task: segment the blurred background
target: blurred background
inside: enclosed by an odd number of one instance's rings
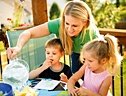
[[[89,5],[95,18],[97,26],[101,28],[118,28],[125,29],[126,27],[126,0],[82,0],[84,1]],[[35,1],[33,0],[0,0],[0,24],[4,24],[6,26],[11,27],[24,26],[33,25],[33,14],[32,5],[32,1]],[[66,2],[71,0],[43,0],[43,2],[46,1],[47,7],[48,20],[57,18],[59,17]],[[18,19],[19,17],[20,19],[20,20]]]
[[[71,0],[0,0],[0,59],[0,63],[3,65],[7,64],[8,61],[6,57],[6,50],[8,47],[8,43],[7,39],[6,34],[7,31],[22,30],[26,29],[30,27],[38,25],[47,21],[50,20],[60,17],[61,13],[66,2]],[[105,33],[109,32],[109,33],[113,32],[113,28],[115,33],[112,33],[118,37],[120,38],[121,35],[122,44],[126,45],[126,36],[122,35],[122,33],[125,33],[126,35],[126,0],[82,0],[85,2],[89,5],[95,18],[96,24],[98,27],[99,28],[104,28],[102,33],[107,32]],[[117,76],[115,76],[115,87],[114,92],[115,90],[115,96],[122,96],[121,91],[122,90],[120,87],[120,70],[117,72],[119,72]],[[123,72],[123,84],[124,96],[126,96],[126,61],[124,58],[123,63]],[[123,48],[123,56],[126,57],[126,46],[124,46],[120,48]],[[116,31],[119,35],[120,36],[116,35]],[[1,63],[4,62],[3,64]]]

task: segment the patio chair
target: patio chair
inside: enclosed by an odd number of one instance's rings
[[[19,53],[17,57],[20,59],[22,59],[26,61],[29,65],[29,67],[30,71],[36,68],[42,64],[45,59],[45,50],[44,46],[46,41],[49,39],[56,37],[54,34],[49,34],[51,35],[40,38],[30,39],[25,45],[22,49],[20,53]],[[7,37],[9,45],[9,47],[14,47],[16,44],[19,36],[21,32],[25,31],[23,30],[20,30],[16,31],[12,31],[14,32],[10,31],[6,32]]]

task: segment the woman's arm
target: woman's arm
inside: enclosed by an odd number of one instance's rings
[[[46,23],[39,25],[26,30],[22,33],[20,35],[18,40],[17,45],[19,48],[22,48],[27,41],[32,38],[36,38],[44,36],[51,34],[50,33],[48,29],[48,24]]]
[[[30,40],[28,39],[35,38],[43,36],[49,35],[50,33],[48,29],[48,24],[46,23],[43,24],[39,25],[35,27],[28,29],[21,33],[18,39],[17,45],[15,47],[9,48],[7,50],[7,54],[9,59],[13,59],[21,50],[24,45]]]

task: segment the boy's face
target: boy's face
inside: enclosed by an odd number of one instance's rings
[[[53,47],[49,47],[51,48],[46,48],[45,55],[46,53],[46,59],[48,59],[52,60],[52,64],[54,64],[58,62],[59,62],[59,61],[63,54],[64,53],[60,51],[60,50]]]

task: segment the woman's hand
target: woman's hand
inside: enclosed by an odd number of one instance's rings
[[[68,79],[66,75],[63,73],[61,73],[60,76],[60,80],[67,83]]]
[[[21,50],[21,48],[20,48],[16,46],[16,47],[9,48],[7,49],[7,53],[8,59],[13,59],[17,57],[17,55]]]

